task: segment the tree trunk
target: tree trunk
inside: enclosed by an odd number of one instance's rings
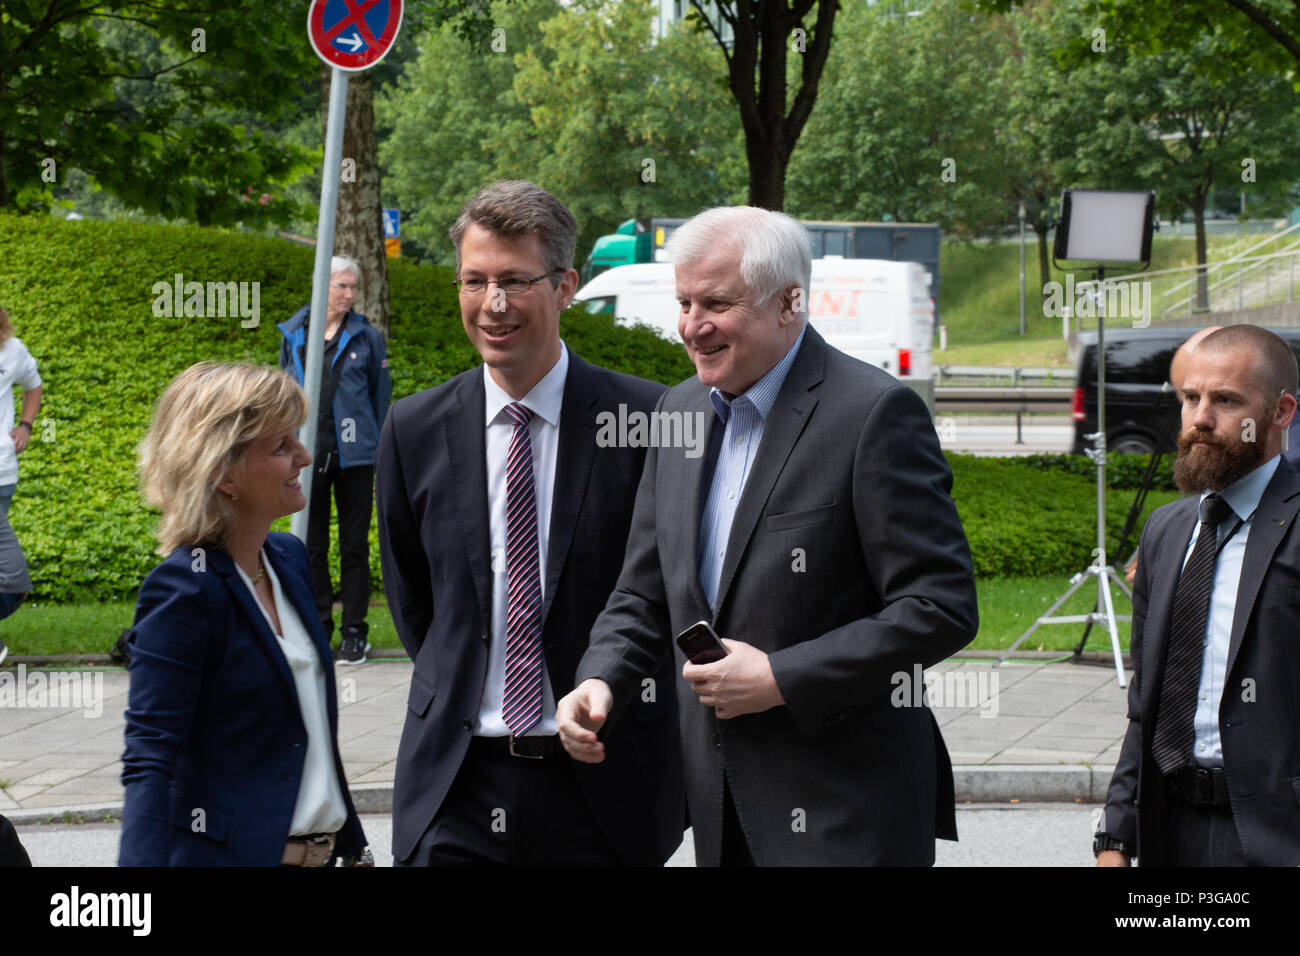
[[[1040,276],[1040,297],[1039,301],[1040,309],[1048,294],[1047,285],[1051,281],[1050,268],[1050,261],[1048,241],[1048,224],[1046,220],[1040,217],[1033,222],[1033,226],[1037,239],[1038,260]]]
[[[783,211],[785,176],[792,152],[812,110],[830,47],[838,0],[764,0],[760,3],[730,5],[730,14],[721,18],[732,27],[733,37],[725,42],[705,0],[689,0],[726,56],[728,67],[728,85],[737,104],[745,136],[749,178],[748,204],[775,211]],[[787,104],[787,62],[792,48],[798,56],[800,79],[793,101]],[[809,35],[800,24],[815,4],[817,10],[814,28]]]
[[[350,75],[342,149],[343,171],[340,181],[335,236],[334,253],[354,258],[361,267],[360,288],[354,306],[387,338],[389,334],[389,302],[380,181],[375,134],[371,79],[369,71]],[[327,122],[331,69],[322,65],[322,124]]]
[[[1197,271],[1194,311],[1201,312],[1209,311],[1208,288],[1208,274],[1205,268],[1207,261],[1207,247],[1205,223],[1206,196],[1196,195],[1190,204],[1194,216],[1195,232],[1195,248]]]
[[[759,131],[752,134],[746,130],[746,148],[749,178],[748,205],[779,212],[783,210],[785,177],[790,152],[782,145],[772,145]]]

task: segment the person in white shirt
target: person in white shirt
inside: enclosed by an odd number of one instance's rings
[[[34,422],[40,408],[42,396],[42,384],[36,361],[21,341],[15,337],[12,321],[7,311],[0,306],[0,513],[7,515],[15,491],[18,478],[17,456],[23,453],[30,441]],[[21,419],[16,423],[12,387],[16,384],[22,387]]]

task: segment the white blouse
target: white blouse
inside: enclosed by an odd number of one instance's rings
[[[263,549],[261,555],[283,631],[277,643],[293,674],[303,722],[308,734],[308,746],[296,803],[288,836],[338,832],[346,821],[346,807],[334,763],[332,741],[326,704],[325,671],[318,652],[291,601],[286,599],[271,562]],[[258,598],[251,578],[235,563],[236,568],[274,634],[274,623]]]

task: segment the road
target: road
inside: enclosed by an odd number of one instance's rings
[[[1095,807],[1091,805],[1061,804],[1024,804],[1020,805],[966,805],[958,808],[959,843],[939,841],[936,848],[938,866],[963,867],[986,866],[1049,867],[1092,866],[1091,837]],[[119,824],[56,824],[17,826],[19,836],[36,866],[114,866],[120,834]],[[391,821],[389,815],[363,815],[362,821],[379,866],[391,866]],[[694,866],[694,853],[689,838],[669,862],[670,866]]]
[[[949,451],[988,456],[1020,455],[1042,453],[1069,453],[1074,442],[1074,423],[1069,418],[1060,416],[1033,416],[1033,424],[1022,425],[1023,444],[1016,444],[1015,416],[980,416],[938,415],[935,422],[942,449]]]

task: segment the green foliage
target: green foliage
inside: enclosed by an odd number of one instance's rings
[[[1017,459],[997,459],[960,455],[947,455],[954,474],[953,497],[970,543],[977,578],[1076,572],[1091,563],[1096,541],[1096,493],[1093,479],[1058,469],[1042,471]],[[1129,495],[1107,495],[1108,547],[1114,547],[1131,503]],[[1157,490],[1148,495],[1138,528],[1154,508],[1179,498],[1177,493]]]
[[[490,10],[501,33],[470,45],[448,25],[424,35],[419,55],[396,88],[376,97],[376,122],[392,131],[379,149],[386,172],[385,190],[404,211],[403,231],[443,265],[455,263],[447,228],[472,193],[496,178],[528,178],[559,196],[571,209],[579,225],[579,256],[597,239],[634,215],[688,216],[709,205],[742,199],[745,175],[739,129],[719,60],[708,39],[679,28],[658,43],[651,43],[651,7],[642,0],[607,0],[567,8],[552,0],[497,1]],[[654,160],[653,181],[648,180],[647,160]],[[436,122],[430,120],[430,104],[437,104]]]
[[[1010,53],[1002,24],[981,20],[974,25],[959,0],[937,0],[927,5],[923,16],[902,17],[862,4],[849,4],[843,11],[813,114],[792,158],[787,181],[788,211],[801,218],[938,222],[946,232],[978,233],[1014,217],[1003,196],[989,185],[999,180],[1001,157],[990,148],[1002,116],[998,68]]]
[[[314,59],[302,34],[302,21],[275,4],[212,5],[201,0],[179,0],[163,5],[131,0],[80,5],[39,0],[11,0],[0,8],[0,196],[0,208],[35,209],[49,206],[68,185],[71,170],[80,170],[127,205],[157,215],[206,223],[248,222],[284,219],[293,210],[275,197],[282,185],[303,173],[309,154],[281,142],[269,129],[315,76]]]
[[[141,502],[135,476],[135,449],[147,429],[153,403],[171,378],[196,361],[208,359],[275,364],[281,337],[276,325],[309,300],[314,250],[275,239],[202,228],[121,222],[71,221],[0,214],[0,300],[13,316],[17,333],[39,362],[45,399],[28,449],[20,458],[20,482],[11,518],[28,555],[37,599],[59,602],[130,599],[157,558],[152,533],[157,518]],[[394,261],[389,272],[392,332],[390,365],[397,397],[434,385],[480,362],[464,334],[450,270]],[[565,338],[582,357],[630,373],[674,383],[692,373],[682,349],[643,329],[629,331],[574,310],[561,322]],[[199,282],[260,282],[260,324],[244,329],[239,318],[169,318],[154,316],[154,283],[172,283],[176,272]],[[372,581],[379,588],[378,551],[372,526]]]
[[[1016,464],[1042,472],[1058,471],[1084,478],[1095,485],[1096,466],[1087,456],[1062,454],[1041,454],[1013,458]],[[1107,455],[1107,487],[1122,490],[1135,490],[1141,487],[1151,457],[1147,455],[1117,454]],[[1178,490],[1173,477],[1173,456],[1166,455],[1161,458],[1152,482],[1152,490],[1174,492]]]

